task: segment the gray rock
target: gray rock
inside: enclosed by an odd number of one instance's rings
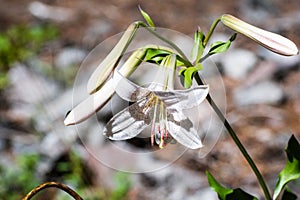
[[[213,200],[217,200],[218,198],[217,193],[215,192],[210,188],[205,188],[203,189],[202,189],[196,192],[193,196],[186,198],[184,199],[189,200],[197,200],[202,199]]]
[[[241,49],[235,49],[233,50],[232,50],[223,57],[222,62],[222,63],[224,67],[224,71],[225,75],[238,80],[245,78],[250,70],[252,70],[257,61],[257,57],[251,52],[247,50]]]
[[[112,26],[109,22],[101,20],[96,20],[98,21],[93,21],[89,27],[87,29],[85,35],[82,42],[88,46],[90,46],[94,45],[102,40],[104,36],[112,30]]]
[[[284,93],[282,89],[279,84],[269,81],[265,81],[267,82],[261,82],[255,85],[250,86],[248,87],[238,88],[233,92],[235,102],[240,106],[250,105],[257,104],[278,104],[284,97]]]
[[[29,4],[28,8],[31,14],[36,17],[40,19],[47,20],[55,21],[56,22],[63,22],[70,21],[74,20],[76,15],[75,14],[71,9],[60,7],[54,6],[50,6],[41,2],[37,1],[34,1]]]
[[[50,111],[51,115],[52,120],[63,120],[68,111],[72,109],[72,106],[75,106],[81,102],[87,96],[86,87],[85,85],[81,85],[73,89],[71,88],[65,91],[56,98],[49,102],[44,104],[44,108],[46,111]]]
[[[58,87],[56,83],[47,79],[40,74],[38,74],[31,70],[27,67],[23,65],[19,64],[14,67],[10,69],[8,74],[11,85],[11,87],[8,93],[8,97],[11,102],[22,102],[26,103],[35,104],[39,103],[43,101],[46,101],[54,97],[58,92]]]
[[[168,167],[158,171],[151,173],[146,174],[147,178],[157,183],[152,187],[146,189],[150,190],[151,196],[158,196],[162,199],[176,200],[187,199],[202,199],[202,194],[198,192],[203,188],[206,183],[206,178],[202,175],[183,168],[172,165]],[[142,185],[142,183],[139,184]]]
[[[243,19],[246,19],[253,24],[255,23],[256,24],[261,23],[262,19],[266,20],[273,16],[272,14],[276,13],[277,9],[277,8],[274,3],[274,1],[268,0],[258,0],[260,1],[254,0],[240,0],[238,4],[240,13],[243,15]]]
[[[64,142],[58,133],[53,132],[49,132],[42,140],[40,144],[40,152],[46,155],[50,158],[54,159],[57,158],[65,152],[69,148],[67,148],[68,146],[66,142]],[[62,134],[66,134],[64,133],[59,133]]]
[[[87,53],[84,50],[76,48],[63,48],[56,57],[55,61],[55,65],[60,68],[64,69],[70,67],[71,67],[76,64],[81,63],[85,57]]]

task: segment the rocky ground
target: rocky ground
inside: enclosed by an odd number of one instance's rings
[[[69,109],[87,95],[85,89],[85,81],[94,65],[87,67],[86,71],[77,71],[88,54],[96,45],[108,37],[125,30],[131,22],[142,19],[137,8],[139,4],[151,15],[157,26],[171,29],[191,36],[199,25],[206,32],[215,18],[224,13],[231,13],[253,24],[284,35],[300,46],[300,39],[296,36],[300,35],[300,5],[297,0],[281,1],[257,0],[227,1],[199,2],[195,0],[185,1],[123,1],[119,0],[101,1],[92,0],[88,1],[73,0],[53,1],[0,1],[0,29],[4,30],[15,24],[34,24],[52,23],[59,28],[59,37],[51,42],[37,54],[24,63],[16,63],[8,70],[10,86],[2,94],[9,103],[1,105],[0,124],[0,164],[6,168],[11,168],[17,156],[37,153],[41,156],[34,173],[44,180],[60,180],[56,168],[58,160],[69,160],[69,151],[76,152],[84,164],[84,182],[91,186],[82,193],[87,195],[99,187],[110,188],[116,187],[114,180],[115,169],[142,173],[130,174],[132,186],[128,194],[128,199],[214,199],[218,197],[209,189],[204,171],[209,170],[219,181],[230,187],[241,187],[247,191],[258,196],[262,195],[254,175],[239,151],[225,131],[221,132],[217,142],[205,157],[205,151],[186,151],[178,145],[172,146],[163,151],[153,151],[148,143],[143,140],[134,140],[114,144],[105,140],[101,133],[103,125],[95,119],[87,121],[76,128],[63,126],[64,116]],[[226,100],[226,116],[248,151],[255,161],[271,188],[275,187],[278,172],[285,166],[285,156],[284,149],[292,133],[300,140],[300,56],[284,57],[272,54],[243,36],[238,36],[230,52],[212,58],[222,75],[226,96],[221,97],[220,101]],[[230,37],[230,31],[220,24],[217,30],[216,40]],[[110,117],[109,105],[98,116],[99,121]],[[300,194],[299,182],[291,186]],[[75,84],[75,74],[80,75]],[[173,37],[180,43],[180,38]]]

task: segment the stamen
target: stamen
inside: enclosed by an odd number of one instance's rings
[[[166,136],[165,137],[167,141],[169,134],[167,124],[167,118],[168,112],[167,114],[167,109],[164,109],[165,113],[165,118],[164,119],[165,121],[164,126],[165,124],[165,128],[166,132],[165,130]]]
[[[156,126],[158,127],[157,130],[157,132],[155,132],[155,141],[158,146],[160,143],[160,136],[161,134],[160,129],[160,125]]]
[[[159,148],[161,148],[161,150],[164,146],[164,128],[161,128],[163,129],[159,132],[161,133],[160,136],[160,141]]]
[[[164,140],[162,138],[161,141],[159,145],[160,150],[161,149],[164,148]]]
[[[157,120],[157,112],[159,100],[157,97],[156,99],[154,95],[152,95],[151,98],[151,102],[154,103],[154,110],[152,122],[151,131],[151,144],[153,147],[154,143],[154,139],[156,142],[156,133],[155,129]]]
[[[153,119],[151,127],[151,146],[155,145],[154,144],[154,136],[155,126],[155,122]]]

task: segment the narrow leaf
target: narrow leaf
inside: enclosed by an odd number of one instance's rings
[[[147,62],[151,62],[152,61],[156,63],[159,61],[161,61],[163,57],[164,57],[171,54],[172,52],[165,50],[157,48],[149,48],[147,51],[146,55],[144,60]]]
[[[224,187],[220,184],[217,181],[207,170],[206,173],[208,180],[210,186],[212,190],[214,190],[218,195],[219,199],[224,200],[225,200],[227,195],[233,192],[233,189],[229,189]]]
[[[207,174],[209,184],[212,189],[217,193],[220,200],[257,200],[257,198],[247,193],[241,189],[239,188],[235,189],[231,189],[224,187],[216,181],[216,180],[207,170],[206,174]]]
[[[232,35],[228,41],[224,42],[218,41],[212,44],[208,53],[210,55],[212,55],[218,53],[222,53],[228,50],[232,42],[233,41],[234,41],[236,37],[236,33]]]
[[[229,41],[233,42],[236,38],[237,37],[237,33],[235,33],[230,37]]]
[[[299,143],[295,137],[293,134],[289,141],[286,149],[287,159],[288,157],[285,168],[279,173],[279,178],[276,185],[274,192],[273,199],[276,199],[280,194],[283,189],[284,189],[285,185],[291,181],[298,179],[300,176],[300,147]]]
[[[184,76],[184,72],[187,68],[188,67],[184,67],[180,68],[180,70],[178,72],[179,77],[180,76]]]
[[[149,15],[143,10],[142,10],[140,6],[139,5],[139,9],[143,17],[146,21],[149,26],[155,28],[155,25],[153,21]]]
[[[195,32],[194,37],[194,44],[191,54],[191,60],[195,62],[196,63],[198,63],[203,53],[204,49],[203,41],[205,37],[204,33],[200,30],[200,28],[198,28],[198,30]]]
[[[185,69],[183,73],[184,77],[184,87],[186,88],[190,88],[192,85],[193,78],[195,73],[199,72],[198,71],[203,69],[203,67],[201,63],[196,64],[195,66],[191,67]]]
[[[178,55],[176,55],[176,62],[177,60],[176,66],[186,66],[190,67],[191,65],[191,63],[180,56]]]
[[[184,86],[185,88],[189,88],[193,85],[192,84],[194,73],[198,70],[193,67],[190,67],[188,68],[184,71]]]

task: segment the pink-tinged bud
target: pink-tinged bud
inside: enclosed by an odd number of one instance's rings
[[[242,34],[250,38],[266,48],[276,53],[287,56],[297,55],[299,52],[297,46],[290,40],[280,35],[261,29],[245,22],[233,16],[228,14],[224,14],[221,18],[221,22],[226,26],[232,29],[237,32]]]

